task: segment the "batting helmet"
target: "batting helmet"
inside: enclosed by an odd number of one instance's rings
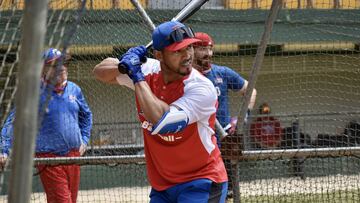
[[[62,53],[58,49],[52,48],[50,48],[44,52],[43,56],[44,62],[45,64],[49,64],[57,60],[61,57]]]
[[[213,40],[208,34],[201,32],[196,32],[195,34],[195,38],[201,40],[200,42],[197,42],[193,45],[204,46],[212,46],[214,45],[214,41]]]

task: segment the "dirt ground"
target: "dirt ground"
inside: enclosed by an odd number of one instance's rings
[[[259,180],[240,183],[240,191],[242,197],[257,196],[275,196],[280,195],[303,194],[312,194],[327,193],[342,190],[351,190],[359,188],[360,175],[350,175],[346,176],[342,175],[334,175],[336,176],[331,176],[308,178],[306,180],[302,180],[299,178],[286,178]],[[79,191],[78,199],[78,203],[102,203],[100,202],[109,203],[113,202],[132,203],[142,203],[149,202],[148,195],[150,191],[150,187],[116,187],[118,188],[113,188],[94,190],[83,190]],[[33,193],[31,196],[31,202],[36,203],[46,203],[45,193]],[[0,196],[0,202],[7,202],[7,196]]]

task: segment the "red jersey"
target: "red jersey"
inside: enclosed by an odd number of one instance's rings
[[[254,121],[251,125],[250,132],[251,136],[255,139],[255,141],[261,145],[261,147],[267,148],[271,148],[278,147],[280,144],[282,137],[282,130],[280,122],[278,120],[271,116],[266,116],[264,117],[258,117],[255,122]]]
[[[217,96],[216,91],[212,83],[196,70],[194,68],[189,75],[179,80],[166,84],[164,83],[159,64],[151,61],[143,65],[142,69],[146,77],[146,81],[154,94],[160,99],[170,105],[175,105],[185,111],[189,118],[189,124],[183,131],[173,134],[159,135],[151,135],[152,124],[146,120],[141,110],[139,105],[137,105],[139,117],[143,129],[145,149],[145,155],[147,166],[147,173],[150,184],[156,190],[161,191],[178,184],[201,178],[206,178],[218,183],[227,181],[227,176],[219,148],[217,147],[214,126],[216,115]]]

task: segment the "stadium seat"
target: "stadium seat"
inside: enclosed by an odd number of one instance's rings
[[[134,9],[134,7],[130,1],[128,0],[119,0],[119,6],[118,8],[125,10]],[[142,6],[145,9],[147,6],[146,2],[147,4],[147,1],[145,0],[139,0],[139,2]]]
[[[225,8],[241,10],[250,9],[254,8],[257,9],[269,9],[271,5],[272,0],[262,0],[264,1],[252,0],[247,1],[241,0],[225,0],[224,3]]]
[[[87,7],[90,8],[94,9],[95,10],[108,10],[114,8],[118,7],[117,6],[117,2],[119,1],[109,0],[92,0],[92,2],[89,1],[87,3]],[[91,4],[92,3],[92,6]]]
[[[20,10],[24,8],[25,2],[25,0],[19,0],[16,2],[15,2],[12,0],[3,0],[2,2],[1,0],[0,10],[9,10],[13,9],[14,5],[15,7],[15,8]]]
[[[49,9],[59,10],[64,9],[75,9],[79,8],[80,3],[77,1],[50,1],[49,4]]]

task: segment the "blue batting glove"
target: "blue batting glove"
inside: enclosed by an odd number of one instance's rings
[[[141,70],[141,66],[142,62],[146,61],[146,55],[147,51],[145,47],[143,46],[137,46],[139,47],[134,47],[129,49],[126,53],[119,58],[120,62],[120,63],[126,70],[126,72],[131,79],[133,80],[134,84],[141,81],[144,81],[145,79],[144,75]]]
[[[128,50],[124,55],[119,58],[120,62],[122,58],[125,54],[127,54],[132,53],[138,55],[140,59],[141,62],[144,63],[145,63],[147,59],[146,58],[147,50],[145,46],[136,46],[138,47],[133,47]]]
[[[144,75],[141,70],[141,62],[139,56],[133,53],[125,53],[121,58],[120,64],[126,69],[126,71],[127,75],[131,78],[134,84],[135,84],[141,81],[145,81],[145,79]]]
[[[136,46],[138,47],[133,47],[128,50],[127,53],[133,53],[138,55],[140,59],[140,61],[144,63],[145,61],[146,63],[146,58],[147,50],[145,46]]]

